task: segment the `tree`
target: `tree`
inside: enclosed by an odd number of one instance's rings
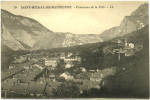
[[[57,68],[64,68],[66,64],[62,58],[57,66]]]
[[[65,71],[64,68],[58,68],[52,71],[52,72],[56,74],[54,75],[59,75],[59,74],[64,72]]]
[[[59,98],[73,98],[79,96],[80,92],[78,87],[74,82],[70,81],[66,82],[65,82],[60,85],[55,89],[57,90],[52,91],[52,97]]]

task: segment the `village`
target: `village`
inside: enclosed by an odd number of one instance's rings
[[[74,53],[70,52],[66,53],[62,52],[61,53],[45,54],[40,53],[38,54],[30,54],[22,55],[18,57],[14,57],[15,60],[11,63],[8,70],[4,71],[2,71],[2,79],[1,77],[2,83],[2,94],[3,92],[5,98],[7,98],[7,94],[8,95],[12,93],[24,95],[30,95],[30,96],[43,98],[46,97],[51,97],[52,95],[52,91],[53,89],[57,89],[58,86],[64,82],[68,81],[72,81],[76,83],[81,83],[78,86],[80,90],[80,94],[92,88],[100,89],[100,84],[103,78],[105,78],[116,73],[116,67],[113,66],[102,70],[96,69],[98,70],[87,70],[85,67],[81,66],[77,66],[81,63],[82,59],[79,55],[79,53]],[[136,45],[132,43],[128,43],[126,39],[125,38],[125,42],[123,44],[123,48],[115,49],[108,49],[108,47],[104,48],[103,52],[106,54],[110,53],[114,54],[117,53],[118,55],[118,59],[116,60],[121,60],[123,56],[128,57],[134,55],[134,53],[139,51],[142,50],[142,45]],[[118,40],[117,43],[118,45],[122,45],[122,41]]]

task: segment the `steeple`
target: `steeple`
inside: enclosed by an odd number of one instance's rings
[[[125,37],[125,46],[127,46],[127,39]]]

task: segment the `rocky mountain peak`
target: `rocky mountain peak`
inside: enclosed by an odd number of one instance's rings
[[[141,5],[140,5],[138,9],[131,13],[131,16],[135,15],[140,17],[147,16],[148,16],[148,4],[146,3]]]
[[[134,31],[136,31],[142,28],[147,25],[148,25],[149,21],[148,10],[148,4],[142,4],[142,5],[133,12],[132,12],[130,16],[125,16],[121,23],[120,24],[120,25],[114,28],[108,29],[108,30],[101,33],[100,36],[103,40],[107,40],[120,36],[130,33]]]

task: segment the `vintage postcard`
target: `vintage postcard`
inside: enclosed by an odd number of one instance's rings
[[[2,1],[1,4],[1,95],[2,99],[67,99],[108,98],[148,99],[149,97],[149,1]]]

